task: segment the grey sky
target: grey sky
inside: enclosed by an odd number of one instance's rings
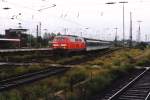
[[[36,23],[37,25],[40,21],[42,24],[42,31],[43,33],[45,28],[46,29],[50,32],[59,32],[64,33],[66,28],[67,34],[74,34],[81,35],[81,31],[83,36],[96,38],[103,39],[107,39],[111,40],[114,39],[115,33],[114,27],[118,27],[118,33],[119,39],[122,39],[122,4],[117,3],[123,0],[4,0],[0,1],[0,2],[0,8],[1,6],[0,13],[0,32],[4,34],[4,29],[9,28],[14,28],[18,27],[18,23],[21,22],[23,27],[26,28],[30,29],[30,33],[35,34]],[[138,27],[138,25],[137,21],[139,20],[143,21],[141,25],[142,40],[145,40],[145,35],[147,34],[150,39],[149,27],[150,22],[149,24],[150,13],[149,15],[150,1],[148,0],[125,0],[129,2],[127,3],[129,4],[125,4],[125,37],[128,38],[129,30],[129,17],[130,17],[129,13],[132,12],[133,16],[133,38],[136,39]],[[116,2],[116,4],[112,5],[106,5],[105,3],[111,1]],[[7,10],[3,10],[4,7],[9,7],[12,9]],[[56,7],[48,8],[49,7],[54,4],[56,4]],[[41,9],[45,9],[39,12],[38,10],[40,9]],[[14,20],[11,19],[13,16]],[[21,15],[18,14],[21,13]]]

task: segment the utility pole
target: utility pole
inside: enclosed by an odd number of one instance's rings
[[[39,24],[39,34],[38,38],[39,42],[39,46],[41,47],[41,29],[42,25],[40,21]]]
[[[125,46],[125,18],[124,15],[125,17],[124,11],[125,13],[124,9],[125,10],[124,4],[129,2],[126,1],[122,1],[118,3],[122,3],[123,7],[123,46]]]
[[[41,22],[39,22],[39,36],[41,36],[41,26],[42,26]]]
[[[82,38],[82,32],[79,33],[81,33],[80,35]]]
[[[139,25],[138,31],[137,40],[139,43],[141,40],[141,28],[140,23],[143,21],[140,20],[138,21],[137,21]]]
[[[122,42],[124,47],[125,45],[125,9],[124,5],[129,2],[126,1],[122,1],[118,2],[118,3],[122,4],[122,11],[123,9],[122,13],[123,11],[122,15],[123,13],[123,19],[122,17],[123,21],[122,27],[123,33],[123,37]],[[105,4],[115,4],[117,2],[108,2]]]
[[[36,47],[38,47],[38,38],[39,34],[38,36],[39,32],[39,26],[37,24],[36,31],[36,38],[37,36],[36,41]]]
[[[118,28],[117,27],[113,29],[117,30],[116,31],[115,38],[115,45],[117,45],[117,32]]]
[[[67,35],[68,29],[69,28],[64,28],[64,34]]]
[[[130,12],[130,33],[129,40],[130,38],[129,43],[129,47],[132,47],[132,12]]]
[[[148,37],[146,33],[145,36],[145,42],[148,42],[147,39],[148,41]]]

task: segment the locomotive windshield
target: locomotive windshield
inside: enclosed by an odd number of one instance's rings
[[[64,41],[66,39],[63,37],[56,37],[55,36],[54,41]]]

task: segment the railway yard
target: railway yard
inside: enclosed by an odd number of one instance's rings
[[[150,64],[150,52],[148,47],[144,50],[125,48],[111,48],[109,49],[104,49],[100,50],[76,53],[77,52],[61,53],[55,53],[50,50],[41,50],[9,52],[1,52],[1,56],[0,61],[1,61],[0,68],[0,98],[3,100],[23,100],[21,99],[28,100],[137,100],[135,99],[142,100],[148,100],[150,95],[149,90],[150,90],[149,85],[149,69],[148,65]]]
[[[0,100],[150,100],[150,45],[149,22],[150,14],[148,14],[150,2],[149,0],[0,0]]]

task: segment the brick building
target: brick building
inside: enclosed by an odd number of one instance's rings
[[[26,29],[6,29],[5,32],[5,38],[8,39],[20,39],[20,47],[27,47],[28,36],[27,33],[28,30]]]

